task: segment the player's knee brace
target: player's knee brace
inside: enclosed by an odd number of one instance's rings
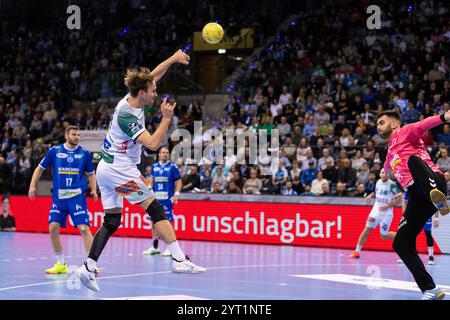
[[[106,213],[105,216],[103,225],[106,229],[112,233],[113,233],[120,227],[121,223],[121,214],[110,214]]]
[[[147,214],[152,218],[153,224],[154,224],[162,220],[167,220],[167,218],[165,212],[164,206],[162,205],[155,199],[146,210]]]

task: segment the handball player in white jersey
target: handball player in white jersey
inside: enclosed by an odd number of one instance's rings
[[[170,66],[175,63],[189,64],[190,57],[180,50],[159,65],[152,71],[142,67],[128,70],[124,82],[130,92],[118,103],[103,144],[102,153],[102,159],[97,166],[97,180],[105,213],[104,222],[101,228],[96,232],[88,258],[75,273],[86,287],[94,291],[100,291],[94,273],[98,260],[109,238],[121,226],[121,216],[123,209],[123,198],[127,199],[131,204],[139,204],[153,220],[153,228],[164,242],[168,243],[168,248],[172,257],[172,272],[197,273],[207,270],[192,263],[179,246],[172,227],[166,216],[164,207],[159,203],[150,187],[137,168],[141,157],[141,147],[144,146],[152,150],[158,150],[166,134],[173,115],[175,104],[171,105],[164,99],[161,105],[162,119],[157,130],[152,135],[146,130],[145,123],[144,107],[152,105],[157,96],[156,83],[165,73]]]
[[[384,169],[380,170],[380,179],[377,181],[375,191],[366,197],[367,202],[375,196],[375,202],[367,220],[366,225],[359,238],[356,249],[348,258],[356,259],[360,257],[360,252],[370,232],[379,225],[379,229],[382,240],[389,240],[395,238],[396,233],[389,230],[393,217],[393,207],[402,200],[401,192],[394,181],[390,180]]]

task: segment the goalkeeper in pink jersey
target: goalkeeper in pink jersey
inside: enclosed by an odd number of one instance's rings
[[[416,247],[416,238],[423,228],[425,224],[434,214],[437,208],[442,215],[448,214],[449,209],[446,199],[447,186],[444,175],[432,161],[430,156],[421,137],[430,129],[450,121],[450,111],[444,114],[430,117],[418,122],[401,127],[400,115],[393,111],[384,111],[377,116],[377,130],[380,136],[388,141],[388,150],[384,166],[387,172],[391,171],[398,182],[407,194],[409,200],[399,225],[393,244],[394,249],[410,271],[423,294],[422,300],[439,300],[444,298],[445,294],[434,282],[418,255]]]

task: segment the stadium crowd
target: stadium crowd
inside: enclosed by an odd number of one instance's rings
[[[450,47],[450,19],[446,3],[433,1],[416,1],[408,5],[391,6],[380,30],[367,30],[365,6],[339,8],[330,6],[316,12],[302,15],[257,56],[253,56],[251,63],[244,65],[235,89],[239,94],[231,97],[219,122],[214,124],[205,123],[204,128],[233,129],[242,132],[278,129],[280,134],[279,156],[280,161],[265,169],[262,165],[238,164],[236,154],[227,152],[223,162],[217,165],[206,160],[195,166],[189,159],[178,163],[183,179],[183,192],[195,192],[329,196],[366,196],[373,191],[385,158],[386,142],[377,134],[375,120],[378,112],[389,109],[397,110],[404,125],[450,109],[450,72],[448,54]],[[22,24],[14,30],[15,37],[4,37],[0,45],[0,128],[0,192],[25,193],[32,171],[50,145],[64,142],[64,128],[72,124],[88,129],[106,128],[112,114],[113,98],[122,95],[121,73],[112,72],[137,64],[148,65],[165,58],[185,37],[182,27],[186,20],[174,19],[175,14],[141,13],[128,28],[122,29],[118,16],[127,16],[127,10],[110,9],[110,15],[93,17],[95,10],[91,12],[89,32],[59,32],[54,29],[32,31]],[[434,160],[445,173],[450,186],[450,159],[447,152],[450,141],[450,125],[444,125],[422,137]],[[178,108],[171,128],[185,128],[192,132],[194,121],[203,119],[199,100]],[[148,130],[153,131],[161,118],[151,108],[148,112]],[[160,27],[145,30],[149,20]],[[190,25],[203,23],[201,19],[189,21]],[[264,160],[269,154],[260,154],[257,160]],[[4,29],[11,30],[13,26],[3,25]],[[93,100],[87,108],[80,107]],[[137,8],[129,8],[132,15]]]

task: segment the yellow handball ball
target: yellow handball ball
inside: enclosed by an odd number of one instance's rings
[[[224,30],[220,24],[213,22],[209,22],[211,23],[206,24],[203,29],[202,32],[202,36],[205,41],[210,44],[216,44],[220,42],[223,38],[224,34]]]

